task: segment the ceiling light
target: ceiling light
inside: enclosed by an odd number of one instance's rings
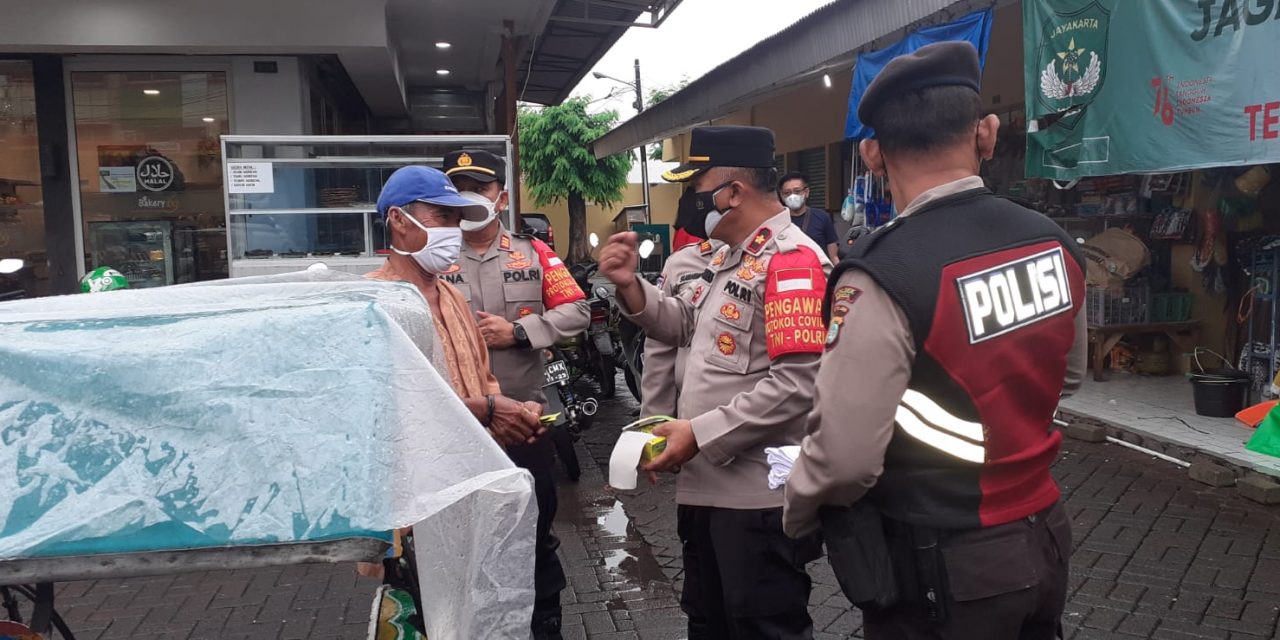
[[[436,69],[436,74],[440,76],[448,76],[451,72],[447,69]]]
[[[831,78],[829,74],[823,74],[823,81],[825,88],[832,88],[832,82]]]
[[[211,123],[215,122],[215,118],[211,117],[204,117],[203,116],[202,121],[207,123]]]
[[[440,41],[435,43],[435,47],[439,49],[448,49],[452,46],[450,42]]]
[[[152,96],[159,95],[160,91],[157,89],[144,89],[143,92],[146,95]]]

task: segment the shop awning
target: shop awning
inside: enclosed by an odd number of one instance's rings
[[[600,158],[667,138],[694,126],[743,108],[768,96],[809,80],[816,74],[849,68],[854,53],[885,39],[891,41],[900,37],[903,30],[941,11],[950,20],[997,3],[990,0],[836,0],[722,64],[669,98],[620,125],[593,143],[593,153]]]

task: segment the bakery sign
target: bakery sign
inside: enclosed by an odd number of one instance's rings
[[[137,185],[142,188],[154,192],[164,191],[170,188],[174,182],[175,170],[172,162],[162,156],[154,155],[142,158],[136,166]]]

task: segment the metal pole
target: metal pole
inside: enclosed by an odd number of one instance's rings
[[[650,202],[650,188],[647,165],[648,161],[646,145],[641,145],[639,148],[645,217],[646,225],[652,222]],[[643,96],[641,86],[640,63],[639,59],[635,59],[634,63],[635,75],[635,86],[636,96],[635,107],[638,115],[643,109]]]

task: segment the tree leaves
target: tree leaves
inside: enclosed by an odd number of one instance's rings
[[[566,199],[573,193],[601,207],[608,207],[620,202],[632,162],[631,154],[618,154],[602,160],[595,159],[589,149],[589,144],[609,131],[618,119],[617,112],[609,111],[593,114],[587,112],[588,100],[574,97],[557,106],[538,109],[522,109],[519,115],[520,162],[525,184],[537,205],[543,206]]]

